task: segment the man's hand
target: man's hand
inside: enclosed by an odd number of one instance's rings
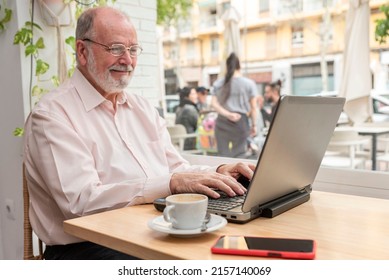
[[[255,166],[241,163],[236,164],[228,164],[220,166],[216,172],[200,173],[176,173],[171,176],[170,187],[172,193],[201,193],[213,198],[217,198],[221,196],[213,190],[216,189],[220,190],[231,196],[242,195],[247,191],[237,180],[241,175],[251,179],[252,177]]]
[[[255,169],[255,165],[251,164],[242,163],[239,163],[235,164],[227,164],[219,166],[217,170],[218,173],[233,177],[233,178],[237,179],[241,176],[243,176],[251,180],[252,177]]]
[[[229,112],[226,117],[229,118],[227,119],[233,122],[237,122],[241,119],[241,115],[238,113],[233,112]]]

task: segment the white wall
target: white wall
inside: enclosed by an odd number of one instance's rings
[[[4,259],[3,254],[3,250],[2,239],[1,224],[2,224],[1,221],[1,214],[0,216],[0,260]]]
[[[12,132],[17,127],[22,127],[25,119],[29,112],[28,90],[29,86],[30,64],[29,59],[24,57],[24,49],[13,44],[13,37],[16,32],[26,21],[30,20],[29,7],[30,1],[18,0],[14,1],[7,1],[7,7],[13,10],[13,19],[7,26],[7,30],[0,34],[0,94],[1,98],[0,107],[0,219],[0,259],[23,259],[23,212],[22,189],[22,139],[13,136]],[[138,60],[138,66],[130,87],[133,92],[141,94],[151,100],[156,107],[161,97],[159,63],[157,52],[157,38],[155,25],[156,17],[156,0],[143,1],[139,0],[120,0],[116,3],[131,16],[138,31],[138,39],[145,50]],[[56,48],[56,29],[52,27],[47,27],[42,20],[40,10],[36,5],[35,10],[35,21],[45,29],[45,40],[46,48],[42,54],[49,63],[51,68],[45,78],[49,79],[52,75],[56,75]],[[5,199],[13,199],[15,206],[15,220],[7,218]],[[63,28],[64,37],[74,34],[74,25]],[[46,89],[51,86],[49,82],[44,85]]]
[[[2,257],[8,259],[16,259],[21,258],[22,254],[23,235],[22,226],[23,219],[22,198],[22,139],[13,136],[12,132],[17,127],[23,126],[24,120],[24,114],[23,87],[21,81],[23,80],[22,73],[20,51],[19,47],[13,45],[13,36],[18,28],[18,23],[17,18],[22,14],[17,7],[21,5],[23,1],[8,1],[8,5],[12,9],[14,14],[12,20],[7,26],[7,30],[0,34],[0,94],[1,98],[0,107],[0,137],[1,141],[0,150],[0,218],[1,233]],[[6,198],[14,201],[15,209],[15,220],[7,218],[5,202]]]
[[[158,54],[158,50],[156,22],[156,0],[150,0],[146,1],[138,0],[120,0],[118,5],[129,15],[138,33],[138,41],[143,48],[143,52],[138,61],[138,65],[135,74],[136,75],[132,80],[130,87],[132,92],[138,93],[147,98],[155,106],[161,106],[162,94],[162,90],[161,79],[160,62]]]

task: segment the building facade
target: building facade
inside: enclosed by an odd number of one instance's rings
[[[168,28],[164,29],[163,42],[166,94],[174,93],[181,80],[181,85],[212,87],[213,82],[223,73],[224,62],[228,52],[227,34],[225,32],[226,16],[232,8],[237,14],[236,19],[239,31],[237,51],[240,57],[243,74],[254,79],[261,93],[265,83],[280,79],[283,85],[282,90],[284,94],[306,95],[339,89],[342,69],[342,60],[345,42],[346,17],[349,6],[349,0],[194,0],[189,19],[181,21],[179,30]],[[388,1],[370,0],[370,27],[371,71],[374,78],[373,88],[386,89],[388,57],[386,53],[389,44],[380,45],[374,38],[375,20],[384,16],[379,7]],[[327,78],[324,83],[322,78],[323,66],[326,66]]]

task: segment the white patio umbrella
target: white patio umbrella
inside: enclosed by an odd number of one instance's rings
[[[339,96],[346,97],[346,102],[344,110],[353,124],[371,121],[372,110],[370,94],[371,90],[370,56],[369,35],[369,21],[370,15],[369,0],[349,0],[349,8],[346,19],[345,47],[344,51],[343,64],[342,81],[340,87]]]
[[[233,51],[240,58],[240,35],[239,22],[241,19],[241,17],[237,10],[231,5],[222,15],[222,19],[224,23],[224,45],[225,47],[224,58],[227,58]]]

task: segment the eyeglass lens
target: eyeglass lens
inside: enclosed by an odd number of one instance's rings
[[[142,50],[143,49],[139,46],[135,45],[128,47],[125,46],[121,44],[115,44],[110,47],[110,51],[112,55],[116,56],[120,56],[124,54],[126,50],[129,50],[130,54],[130,56],[137,56],[141,54]]]

